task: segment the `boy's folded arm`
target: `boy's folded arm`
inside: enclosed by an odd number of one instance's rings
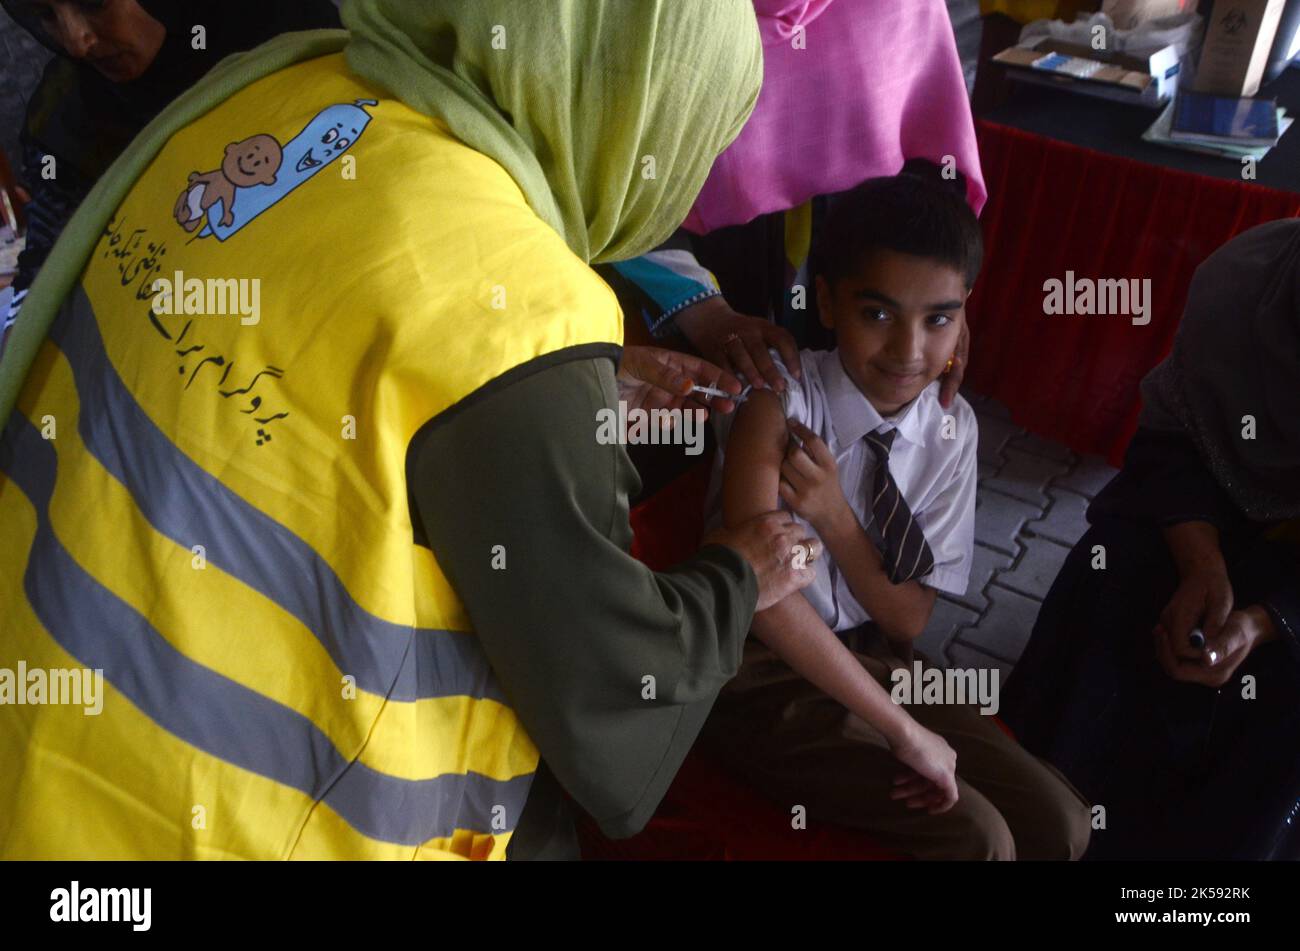
[[[914,640],[926,629],[939,590],[957,594],[964,592],[973,555],[974,516],[978,437],[973,415],[967,406],[961,417],[971,430],[945,475],[946,486],[921,510],[914,510],[918,525],[922,525],[937,565],[923,581],[913,580],[897,585],[889,582],[879,550],[854,516],[846,527],[828,532],[823,538],[855,597],[887,636],[895,640]]]
[[[915,580],[894,584],[890,580],[881,554],[850,508],[842,523],[823,533],[822,540],[845,578],[853,595],[888,639],[898,641],[911,641],[920,636],[928,624],[937,594],[936,590]]]
[[[738,411],[727,446],[723,488],[724,518],[728,526],[741,524],[750,517],[772,509],[777,498],[781,465],[788,443],[788,431],[781,400],[769,391],[756,391]],[[822,541],[846,579],[855,597],[888,639],[913,640],[926,630],[937,592],[913,580],[897,586],[890,582],[881,555],[847,504],[842,522],[821,530]]]
[[[895,704],[819,616],[804,596],[798,592],[754,616],[753,633],[797,672],[892,739],[903,734],[911,718]],[[788,439],[785,416],[780,399],[768,390],[756,391],[738,410],[727,445],[723,477],[723,511],[725,524],[732,527],[777,507],[780,470]]]

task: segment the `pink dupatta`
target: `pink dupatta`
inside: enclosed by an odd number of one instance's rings
[[[764,84],[754,112],[735,142],[719,156],[684,226],[697,234],[747,222],[762,214],[794,208],[816,195],[845,190],[870,177],[897,173],[907,158],[925,158],[940,164],[950,155],[967,179],[967,200],[978,214],[986,199],[969,102],[950,21],[943,0],[754,0],[764,47]]]

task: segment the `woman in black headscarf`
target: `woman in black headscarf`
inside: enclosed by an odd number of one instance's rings
[[[69,217],[96,181],[132,139],[155,115],[226,56],[255,46],[283,32],[340,27],[337,11],[329,0],[296,0],[292,3],[270,3],[233,0],[0,0],[7,14],[58,55],[51,60],[29,102],[22,138],[26,185],[32,199],[27,208],[27,246],[19,258],[13,299],[0,334],[14,321],[27,289]]]
[[[1143,414],[1122,470],[1089,507],[1090,530],[1073,549],[1043,605],[1029,644],[1003,696],[1002,714],[1028,749],[1059,767],[1091,802],[1105,807],[1105,825],[1094,832],[1089,858],[1300,858],[1300,220],[1286,218],[1249,230],[1217,250],[1196,271],[1172,353],[1143,380]]]

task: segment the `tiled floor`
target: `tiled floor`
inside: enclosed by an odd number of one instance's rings
[[[966,391],[979,422],[979,478],[976,514],[976,549],[970,585],[964,596],[939,595],[930,626],[917,644],[934,661],[960,667],[999,667],[1007,676],[1026,645],[1038,609],[1071,546],[1087,529],[1084,513],[1088,502],[1117,471],[1099,458],[1079,456],[1063,446],[1029,434],[1010,421],[1006,407]]]

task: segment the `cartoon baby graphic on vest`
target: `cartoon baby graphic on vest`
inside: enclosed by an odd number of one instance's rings
[[[190,172],[187,187],[178,198],[173,211],[175,219],[188,232],[193,232],[201,226],[211,207],[219,202],[222,209],[220,224],[227,226],[233,224],[236,188],[258,185],[274,185],[283,158],[281,146],[274,137],[266,134],[257,134],[237,143],[227,144],[222,162],[217,169],[206,173]]]
[[[222,242],[338,158],[354,144],[373,118],[361,107],[378,105],[376,100],[358,100],[352,104],[334,104],[319,112],[297,135],[281,146],[275,137],[262,132],[227,146],[220,167],[209,173],[190,173],[188,185],[178,198],[172,211],[176,220],[188,233],[198,231],[197,238],[214,236]]]

